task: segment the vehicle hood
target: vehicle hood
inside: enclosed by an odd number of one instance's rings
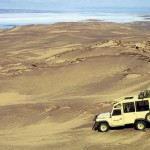
[[[107,113],[103,113],[98,115],[97,118],[97,119],[110,118],[110,114],[112,113],[108,112]]]

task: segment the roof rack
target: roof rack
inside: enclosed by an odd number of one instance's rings
[[[148,88],[143,90],[138,94],[140,95],[130,96],[120,97],[120,98],[113,100],[113,102],[111,103],[115,104],[122,101],[127,100],[132,100],[134,98],[138,100],[139,99],[150,98],[150,88]]]
[[[126,100],[130,100],[134,98],[136,96],[124,96],[126,97],[121,97],[117,99],[113,100],[113,104]]]

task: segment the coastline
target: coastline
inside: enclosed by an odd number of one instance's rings
[[[31,13],[32,12],[25,13],[17,12],[17,11],[13,13],[13,10],[12,13],[0,13],[0,24],[1,28],[7,28],[15,26],[21,26],[35,24],[43,24],[48,25],[57,23],[62,22],[81,22],[91,20],[106,22],[123,23],[129,23],[138,21],[145,22],[149,22],[150,20],[149,15],[150,17],[150,12],[126,12],[98,12],[100,11],[92,12],[89,11],[85,12],[61,12],[47,12],[39,13],[41,12]]]

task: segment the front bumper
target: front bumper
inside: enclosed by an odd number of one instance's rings
[[[95,122],[93,126],[92,130],[97,130],[97,128],[99,124],[99,122]]]

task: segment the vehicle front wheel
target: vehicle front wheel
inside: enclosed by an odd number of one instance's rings
[[[109,126],[108,123],[107,123],[103,122],[105,123],[100,123],[98,126],[98,131],[101,132],[107,132],[109,130]]]
[[[137,121],[135,124],[135,128],[138,130],[144,130],[146,128],[146,124],[145,121]]]

